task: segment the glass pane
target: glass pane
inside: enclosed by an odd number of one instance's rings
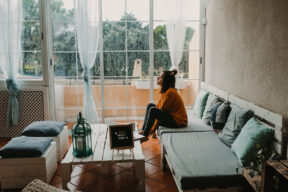
[[[128,55],[128,76],[132,76],[133,79],[136,79],[149,78],[149,52],[129,52]]]
[[[160,75],[160,73],[164,70],[169,70],[171,66],[171,62],[170,58],[169,51],[158,51],[154,53],[154,76],[156,76]]]
[[[200,0],[183,0],[184,5],[183,6],[183,10],[181,11],[183,14],[183,19],[186,20],[199,20],[200,14]],[[170,18],[168,10],[166,6],[166,3],[168,3],[164,0],[154,0],[154,20],[166,20],[169,18]]]
[[[25,20],[40,20],[39,9],[39,5],[38,0],[23,0],[22,4],[23,10],[24,21]]]
[[[199,22],[187,22],[186,40],[185,42],[184,49],[185,50],[199,50]]]
[[[128,22],[127,25],[128,40],[127,44],[128,50],[149,50],[149,23],[147,22]]]
[[[75,41],[75,23],[65,22],[58,22],[52,24],[53,42],[53,50],[56,51],[74,51],[76,50]]]
[[[96,58],[94,65],[90,71],[90,75],[91,79],[99,80],[100,78],[100,55],[101,54],[97,53]]]
[[[163,22],[154,22],[154,50],[168,50],[168,44],[167,40],[166,31],[165,23]]]
[[[54,53],[53,57],[54,67],[54,72],[55,76],[58,76],[55,78],[72,79],[76,79],[76,53]],[[78,70],[81,69],[82,69],[79,62],[78,63]]]
[[[124,50],[125,48],[125,23],[123,22],[103,22],[103,49],[106,50]]]
[[[133,14],[133,17],[127,17],[127,21],[134,21],[135,19],[139,21],[149,21],[149,0],[127,0],[127,13],[132,16]]]
[[[184,19],[191,20],[199,20],[200,16],[200,0],[184,0],[184,4],[183,11]]]
[[[41,50],[41,42],[40,27],[40,23],[38,22],[23,22],[22,40],[22,47],[23,51],[40,50]]]
[[[42,56],[41,52],[37,52],[37,51],[35,52],[26,52],[22,53],[22,57],[23,63],[18,69],[19,76],[17,76],[17,79],[38,79],[36,80],[42,79]]]
[[[103,21],[119,21],[123,19],[124,22],[125,4],[125,0],[103,0],[102,3],[102,17]]]
[[[116,52],[112,53],[104,53],[104,74],[107,78],[104,79],[110,78],[108,79],[112,78],[113,79],[117,77],[117,79],[120,77],[125,77],[126,75],[126,57],[125,53],[119,53]]]
[[[54,20],[61,21],[74,20],[74,1],[72,0],[51,0],[51,17],[52,21],[56,21]]]

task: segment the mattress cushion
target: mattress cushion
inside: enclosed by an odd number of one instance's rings
[[[242,167],[241,163],[229,147],[220,141],[217,137],[216,133],[212,132],[180,132],[182,133],[163,134],[161,139],[166,151],[168,158],[168,160],[176,177],[177,182],[183,190],[200,188],[228,186],[234,186],[242,182]]]
[[[18,137],[14,138],[8,142],[5,146],[0,149],[0,156],[3,158],[11,158],[30,157],[38,157],[43,155],[50,144],[52,140],[53,139],[46,138],[42,138],[32,137],[20,136],[22,137]]]
[[[158,130],[158,134],[160,137],[165,133],[169,133],[186,132],[200,132],[205,131],[203,132],[209,131],[213,131],[212,127],[205,124],[201,119],[197,117],[193,111],[194,110],[186,110],[188,119],[188,123],[186,127],[182,128],[168,128],[163,126],[159,126]]]

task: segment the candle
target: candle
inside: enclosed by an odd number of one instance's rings
[[[79,150],[83,150],[83,145],[82,138],[77,138],[77,143],[76,141],[77,145],[77,149]]]

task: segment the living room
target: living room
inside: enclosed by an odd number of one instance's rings
[[[65,122],[69,131],[77,121],[77,115],[80,110],[90,125],[102,123],[107,124],[111,122],[124,123],[136,122],[139,130],[142,126],[145,114],[146,105],[151,102],[157,103],[160,97],[159,89],[156,78],[164,70],[169,70],[173,67],[179,69],[176,84],[187,110],[192,110],[202,82],[283,117],[281,136],[281,155],[287,159],[287,130],[288,124],[287,101],[288,89],[286,84],[288,71],[287,62],[288,16],[287,12],[288,4],[285,0],[243,1],[229,0],[185,0],[181,1],[169,0],[170,4],[160,0],[111,0],[87,1],[86,14],[76,5],[84,5],[77,1],[67,0],[15,0],[8,4],[8,0],[3,0],[0,4],[1,39],[0,46],[1,57],[0,80],[1,89],[0,146],[3,147],[10,139],[21,135],[24,128],[34,121],[49,121]],[[135,175],[135,166],[132,162],[111,164],[104,169],[101,165],[76,165],[72,171],[71,179],[68,183],[68,190],[93,191],[138,191],[140,184]],[[150,137],[148,141],[141,144],[145,165],[145,191],[181,191],[173,179],[173,171],[162,171],[161,142],[158,138]],[[14,94],[7,92],[6,79],[14,79],[18,89],[19,117],[16,125],[8,125],[8,97]],[[50,181],[45,183],[62,189],[61,165],[58,160],[58,166]],[[84,21],[81,15],[89,15],[91,26],[81,28],[78,24]],[[21,25],[6,27],[7,20]],[[11,49],[16,59],[8,60]],[[92,61],[85,64],[85,55],[88,51],[90,55],[86,57]],[[170,26],[181,30],[168,31]],[[20,48],[14,40],[18,38],[20,42]],[[69,146],[72,142],[72,135],[69,135]],[[85,114],[84,110],[92,110],[92,113]],[[14,17],[13,22],[9,19],[9,15]],[[21,33],[8,33],[12,31]],[[23,14],[17,17],[17,13]]]

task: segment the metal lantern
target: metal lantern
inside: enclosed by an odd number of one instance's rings
[[[84,117],[83,119],[82,116],[81,112],[79,112],[78,117],[77,123],[73,125],[72,132],[73,153],[73,155],[76,157],[86,157],[92,154],[93,153],[92,151],[91,132],[91,128],[89,124],[84,121]]]

